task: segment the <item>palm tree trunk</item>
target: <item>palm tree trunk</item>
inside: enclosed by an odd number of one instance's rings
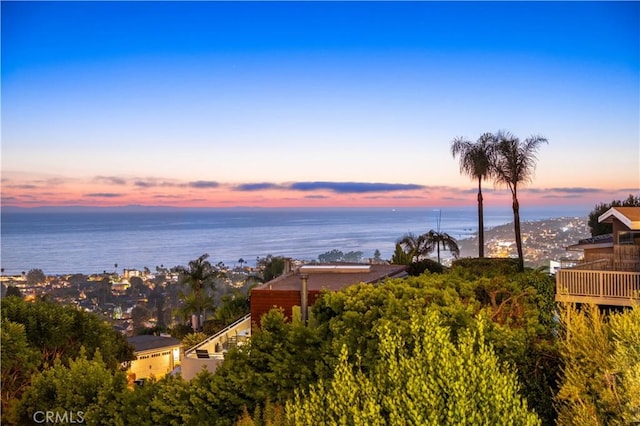
[[[483,197],[481,189],[481,178],[478,181],[478,193],[477,197],[478,203],[478,240],[479,258],[484,258],[484,226],[483,221]]]
[[[199,282],[196,288],[196,306],[197,320],[198,330],[201,326],[200,321],[201,314],[200,297],[201,288]]]
[[[440,241],[438,241],[437,244],[437,257],[439,265],[441,263],[440,260]]]
[[[512,203],[514,218],[514,227],[515,235],[518,257],[518,268],[520,272],[524,271],[524,262],[522,242],[519,209],[519,203],[517,198],[517,194],[514,189],[512,193],[513,195],[513,203]]]

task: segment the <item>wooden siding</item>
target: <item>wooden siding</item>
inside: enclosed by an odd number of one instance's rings
[[[564,269],[558,271],[556,275],[556,300],[565,302],[586,303],[593,303],[601,305],[628,306],[638,302],[638,298],[640,294],[640,272],[605,271]]]
[[[613,260],[614,264],[614,270],[621,271],[636,272],[640,272],[640,246],[634,245],[622,245],[616,244],[614,247],[614,256]]]
[[[636,245],[622,245],[616,244],[611,248],[585,249],[584,255],[584,261],[576,265],[574,269],[591,269],[636,272],[640,272],[640,246]]]
[[[251,291],[251,313],[252,323],[260,327],[261,325],[261,317],[275,307],[283,308],[285,317],[290,321],[292,317],[293,307],[301,305],[300,290],[281,290],[255,289]],[[310,308],[320,296],[321,291],[312,290],[308,292],[308,304]]]
[[[584,263],[591,264],[598,261],[602,261],[606,260],[608,264],[599,266],[601,270],[611,269],[613,262],[614,256],[613,247],[606,247],[608,248],[584,249]]]

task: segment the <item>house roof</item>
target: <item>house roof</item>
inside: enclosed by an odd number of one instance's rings
[[[640,230],[640,207],[612,207],[600,216],[599,215],[598,221],[602,223],[611,223],[615,217],[616,218],[630,229],[633,230]]]
[[[587,248],[589,249],[602,248],[613,247],[613,236],[612,232],[607,234],[599,235],[592,237],[584,239],[580,239],[577,244],[571,245],[565,248],[568,250],[583,250]]]
[[[179,346],[181,343],[181,341],[172,337],[159,336],[151,335],[140,335],[138,336],[128,337],[128,341],[134,348],[135,352],[142,352],[150,350]]]
[[[385,279],[406,276],[407,267],[403,265],[373,264],[369,265],[359,264],[316,264],[306,265],[255,288],[254,290],[300,290],[302,275],[307,275],[307,285],[309,291],[320,291],[325,289],[334,291],[338,291],[354,284],[361,283],[374,283]]]

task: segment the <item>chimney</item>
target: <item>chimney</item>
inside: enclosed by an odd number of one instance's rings
[[[308,315],[308,282],[309,274],[300,274],[301,282],[301,319],[304,324],[307,324]]]
[[[292,259],[290,258],[284,258],[283,261],[284,262],[283,275],[285,275],[292,271]]]

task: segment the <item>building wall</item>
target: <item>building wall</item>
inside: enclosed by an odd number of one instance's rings
[[[613,226],[614,244],[618,244],[618,236],[619,232],[624,231],[630,231],[630,228],[628,227],[617,219],[613,217]]]
[[[180,364],[180,345],[173,347],[168,347],[136,353],[137,359],[132,361],[128,373],[133,376],[132,379],[141,379],[153,376],[158,379],[164,376]]]
[[[602,259],[606,259],[612,262],[614,253],[613,252],[613,247],[604,247],[606,248],[584,249],[584,262],[591,262],[596,261]]]
[[[181,377],[186,380],[190,380],[206,368],[210,373],[214,373],[219,365],[225,360],[222,356],[218,357],[214,357],[207,359],[196,358],[192,355],[184,357],[181,367]]]
[[[252,290],[251,295],[251,313],[252,323],[260,327],[261,325],[261,317],[275,307],[279,307],[283,309],[285,317],[290,321],[293,315],[293,306],[301,306],[300,294],[300,290],[264,290]],[[312,307],[322,292],[312,290],[308,292],[308,306]]]

